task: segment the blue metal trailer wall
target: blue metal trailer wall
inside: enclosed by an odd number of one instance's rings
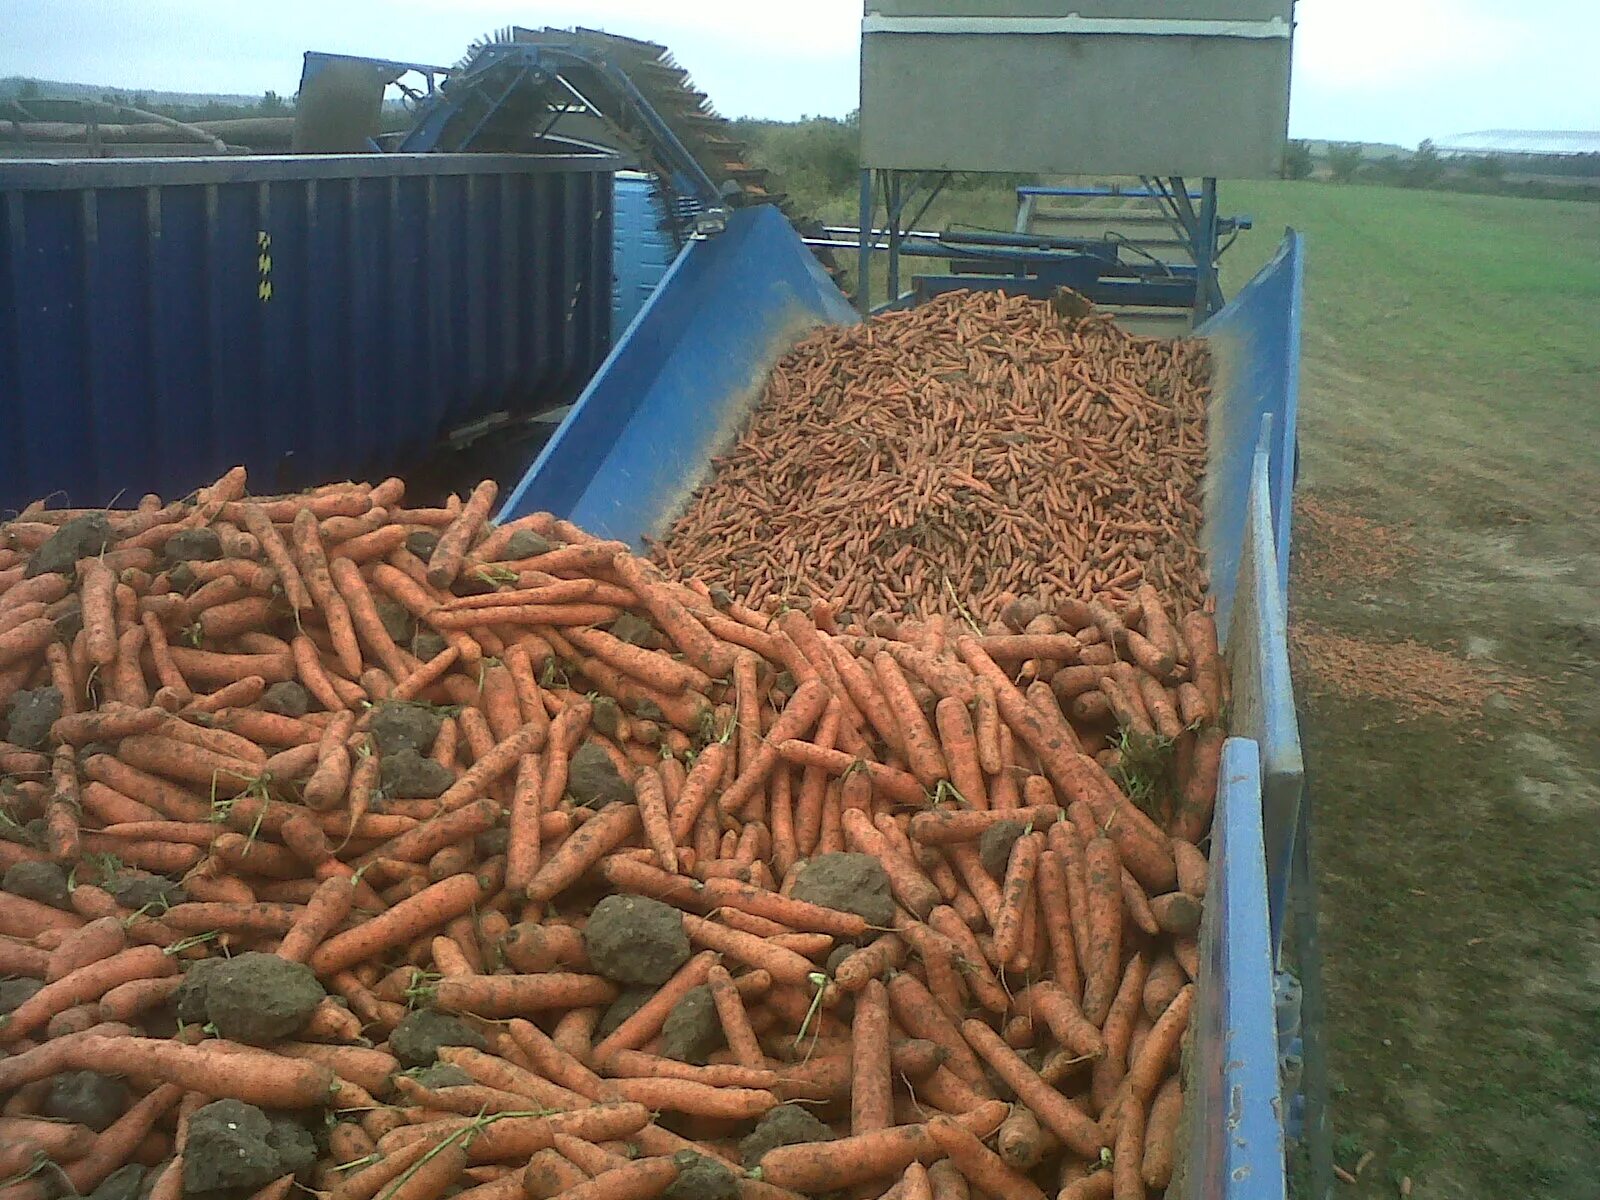
[[[450,431],[517,419],[573,398],[608,352],[611,320],[612,159],[482,155],[369,156],[0,163],[0,508],[14,507],[51,490],[73,505],[96,505],[149,491],[178,496],[240,462],[262,492],[398,467],[425,455]]]

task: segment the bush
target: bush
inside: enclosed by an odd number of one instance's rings
[[[1336,182],[1348,182],[1354,179],[1363,162],[1363,149],[1359,143],[1331,143],[1328,148],[1327,159],[1332,177]]]
[[[1475,178],[1494,181],[1500,180],[1505,174],[1504,162],[1496,155],[1490,154],[1473,159],[1469,165],[1469,173]]]
[[[1286,144],[1281,171],[1282,178],[1292,180],[1305,180],[1313,174],[1314,161],[1309,141],[1302,140],[1291,140]]]
[[[1406,167],[1406,181],[1409,186],[1424,188],[1434,186],[1445,175],[1446,167],[1432,140],[1424,139]]]

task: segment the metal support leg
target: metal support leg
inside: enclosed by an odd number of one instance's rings
[[[873,240],[873,220],[875,208],[874,172],[870,169],[862,169],[859,173],[859,237],[856,304],[863,317],[871,312],[871,256]]]
[[[902,188],[902,177],[899,171],[890,171],[888,177],[886,200],[889,218],[886,223],[888,231],[887,286],[886,300],[891,303],[900,297],[899,274],[900,250],[903,236],[901,223],[903,215]]]
[[[1196,323],[1212,315],[1221,305],[1221,293],[1217,273],[1217,223],[1218,219],[1217,182],[1216,177],[1204,177],[1195,248],[1195,257],[1197,269]]]

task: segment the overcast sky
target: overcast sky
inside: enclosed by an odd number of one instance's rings
[[[842,115],[857,105],[859,0],[704,0],[676,6],[657,0],[593,0],[583,4],[509,0],[8,0],[0,0],[0,73],[143,89],[290,94],[297,88],[302,50],[318,49],[443,64],[453,63],[476,36],[508,23],[593,26],[666,43],[725,115],[791,118],[806,114]],[[1299,0],[1291,131],[1297,137],[1390,141],[1411,145],[1424,138],[1488,128],[1593,129],[1600,127],[1600,75],[1594,52],[1600,41],[1600,1],[1579,0]]]

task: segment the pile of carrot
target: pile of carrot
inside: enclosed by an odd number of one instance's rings
[[[923,616],[968,611],[986,620],[998,613],[1008,593],[1035,595],[1048,606],[1058,599],[1125,598],[1146,582],[1184,608],[1200,606],[1206,584],[1199,539],[1211,367],[1204,341],[1137,337],[1101,314],[1074,315],[1052,302],[990,292],[957,292],[913,309],[882,314],[861,325],[821,329],[778,362],[747,425],[655,549],[656,562],[725,589],[751,607],[785,596],[820,595],[862,618],[878,610]]]
[[[762,614],[544,513],[492,526],[493,483],[439,508],[407,507],[401,480],[252,498],[238,469],[186,500],[105,513],[110,542],[64,571],[29,573],[36,551],[81,513],[34,505],[0,528],[0,715],[54,687],[62,710],[38,745],[0,744],[0,870],[49,861],[70,872],[70,892],[56,905],[0,890],[0,975],[44,982],[0,1023],[0,1200],[48,1200],[64,1177],[85,1195],[125,1163],[168,1164],[151,1195],[178,1198],[188,1115],[216,1097],[328,1118],[311,1186],[341,1200],[648,1198],[668,1192],[709,1157],[749,1200],[804,1196],[1137,1198],[1170,1182],[1183,1100],[1179,1066],[1199,973],[1197,939],[1228,689],[1209,616],[1169,611],[1149,584],[1120,597],[1013,599],[991,621],[842,619],[827,602]],[[251,950],[306,964],[329,993],[292,1041],[245,1047],[191,1023],[172,1036],[171,1001],[198,961]],[[692,952],[638,1009],[601,1031],[619,988],[592,963],[584,926],[601,896],[646,896],[675,912]],[[484,1045],[440,1051],[471,1082],[433,1085],[403,1073],[387,1039],[412,1008],[431,1006],[476,1026]],[[437,797],[396,792],[371,729],[393,701],[422,705],[442,719],[425,756],[445,772]],[[806,864],[835,851],[871,856],[893,899],[886,922],[803,898]],[[40,1100],[56,1073],[86,1068],[127,1078],[132,1102],[104,1133],[43,1118]],[[726,1047],[699,1064],[664,1056],[663,1029],[687,994],[708,988]],[[803,1105],[832,1136],[769,1149],[754,1167],[741,1163],[740,1140],[779,1104]],[[568,787],[579,751],[604,755],[633,796],[589,809]],[[144,874],[182,883],[183,899],[127,909],[109,884]],[[297,681],[313,701],[299,717],[264,699],[281,682]],[[192,561],[170,552],[206,528],[217,541]],[[280,1200],[294,1181],[285,1175],[257,1195]],[[420,632],[396,633],[395,605]]]

